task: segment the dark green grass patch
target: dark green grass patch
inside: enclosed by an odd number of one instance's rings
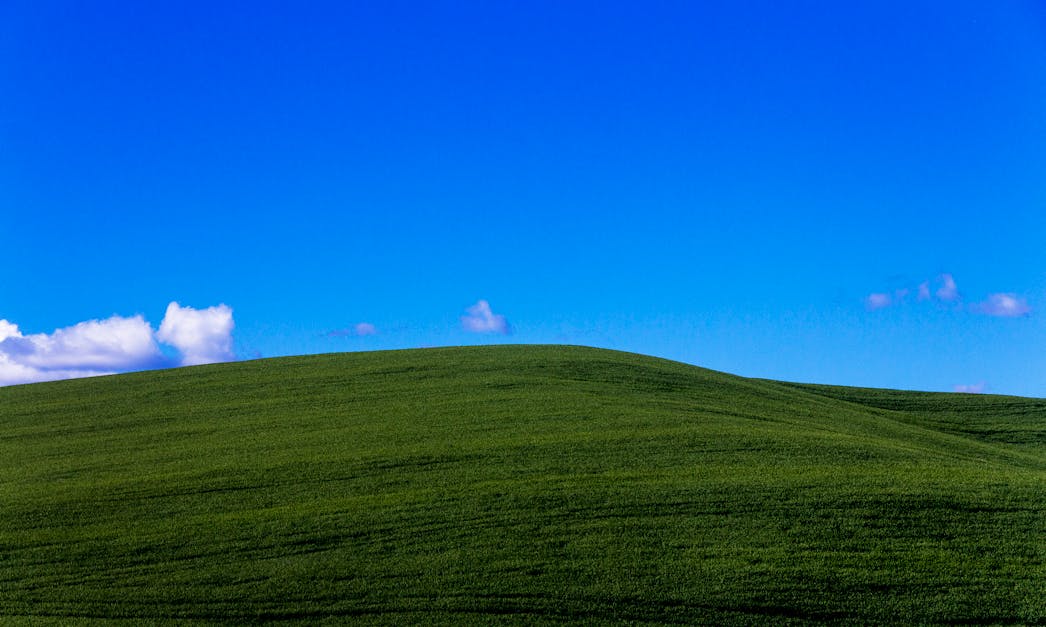
[[[297,357],[0,388],[0,619],[243,622],[270,620],[382,623],[672,623],[802,623],[807,622],[1046,623],[1046,406],[1042,400],[805,386],[745,379],[652,358],[587,348],[506,346]]]

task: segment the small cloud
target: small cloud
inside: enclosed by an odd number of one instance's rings
[[[870,310],[875,310],[884,308],[890,306],[893,302],[892,297],[886,293],[871,293],[865,300],[866,307]]]
[[[373,324],[366,322],[360,322],[348,328],[338,329],[329,332],[327,336],[335,337],[358,336],[358,337],[369,336],[377,334],[377,328]]]
[[[475,304],[467,309],[468,315],[461,317],[462,325],[466,331],[477,333],[497,333],[506,335],[511,332],[505,316],[493,313],[489,304],[486,300],[480,300]]]
[[[366,336],[375,335],[377,332],[375,325],[365,322],[361,322],[355,325],[354,329],[357,336]]]
[[[1030,313],[1031,309],[1025,300],[1012,293],[996,293],[989,295],[986,301],[978,303],[973,306],[974,311],[991,316],[1002,317],[1017,317],[1026,315]]]
[[[966,310],[994,317],[1018,317],[1028,315],[1032,310],[1025,299],[1013,293],[990,293],[986,300],[969,305]],[[931,297],[931,281],[924,281],[916,287],[916,300],[921,302],[933,299],[942,303],[956,302],[962,298],[953,275],[944,273],[937,277],[936,282],[938,286]],[[864,299],[867,310],[872,311],[895,305],[903,305],[911,292],[910,288],[900,288],[891,293],[883,292],[871,294]]]
[[[940,275],[939,279],[941,283],[941,287],[936,290],[936,297],[942,301],[949,302],[956,300],[959,296],[956,282],[951,274],[947,273]]]
[[[200,310],[189,307],[182,307],[176,302],[170,302],[164,318],[156,335],[157,339],[178,349],[182,354],[181,365],[194,365],[230,361],[236,359],[233,352],[231,334],[234,324],[231,308],[223,304]]]
[[[983,382],[979,382],[974,384],[959,384],[954,386],[954,392],[958,393],[979,394],[983,394],[986,389],[986,384]]]

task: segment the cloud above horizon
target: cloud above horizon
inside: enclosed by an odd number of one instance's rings
[[[1026,300],[1012,293],[993,293],[988,296],[987,300],[973,305],[973,310],[986,315],[998,317],[1017,317],[1026,315],[1031,312],[1031,307],[1027,304]]]
[[[1014,293],[990,293],[985,301],[968,304],[967,311],[997,317],[1018,317],[1030,314],[1032,309],[1025,299]],[[920,302],[934,300],[940,303],[957,303],[963,299],[952,274],[944,273],[936,277],[937,289],[931,292],[931,281],[924,281],[916,287],[916,300]],[[907,288],[897,289],[893,294],[882,292],[874,292],[863,298],[867,310],[872,311],[902,304],[911,290]]]
[[[164,358],[154,338],[152,328],[141,315],[128,318],[116,316],[103,320],[92,320],[56,330],[50,334],[43,333],[23,335],[16,324],[0,319],[0,385],[5,385],[101,375],[162,365]]]
[[[937,289],[931,292],[931,280],[924,281],[914,287],[917,301],[921,302],[933,299],[943,303],[949,303],[961,299],[957,284],[953,276],[948,273],[942,273],[933,281],[938,285]],[[867,310],[872,311],[904,303],[911,292],[913,288],[905,287],[896,290],[892,293],[882,292],[870,293],[864,300]]]
[[[182,355],[181,365],[185,366],[230,361],[234,359],[231,335],[234,325],[231,308],[223,304],[200,310],[189,307],[182,307],[176,302],[170,302],[164,318],[156,335],[157,339],[176,348]]]
[[[986,389],[986,384],[983,382],[979,382],[974,384],[959,384],[954,386],[954,392],[958,393],[979,394],[985,393]]]
[[[17,326],[10,323],[9,334],[0,344],[0,351],[10,358],[28,367],[43,369],[70,369],[107,371],[144,366],[163,357],[153,337],[153,330],[140,314],[129,318],[114,316],[104,320],[85,321],[69,327],[57,329],[51,334],[40,333],[24,336],[18,331]]]
[[[89,320],[48,333],[24,335],[16,324],[0,318],[0,386],[102,375],[152,368],[168,367],[176,364],[160,350],[160,342],[175,348],[182,356],[177,365],[190,365],[235,359],[232,349],[231,332],[233,327],[232,310],[225,305],[197,310],[171,302],[158,332],[140,315],[125,317],[115,315],[103,320]]]
[[[467,308],[468,315],[461,317],[462,326],[467,331],[475,333],[495,333],[506,335],[510,334],[510,328],[507,320],[504,315],[494,314],[487,300],[479,300],[476,304]]]
[[[937,298],[945,302],[949,302],[954,301],[959,298],[959,294],[956,282],[951,274],[945,273],[938,277],[942,285],[936,292]]]

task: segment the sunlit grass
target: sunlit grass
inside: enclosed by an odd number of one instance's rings
[[[587,348],[502,346],[284,358],[0,389],[0,616],[117,619],[183,618],[216,621],[355,619],[364,622],[805,622],[1046,622],[1046,400],[807,386],[738,378],[664,360]]]

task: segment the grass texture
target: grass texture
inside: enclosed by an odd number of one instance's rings
[[[1046,624],[1046,400],[817,386],[748,379],[639,355],[580,347],[496,346],[291,357],[0,388],[0,622],[59,625],[87,620],[138,623],[290,621],[375,624],[544,623],[1005,623]]]

